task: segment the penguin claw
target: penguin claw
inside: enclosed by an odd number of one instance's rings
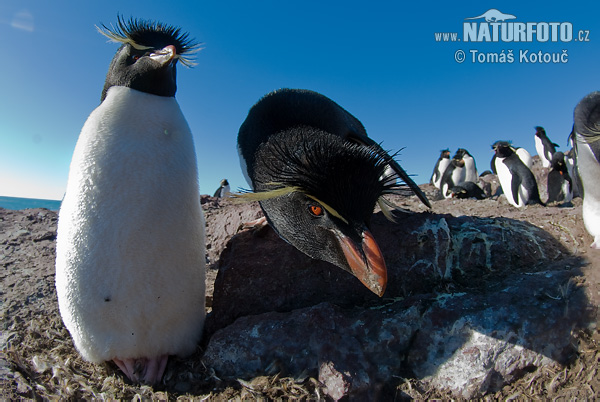
[[[133,383],[143,383],[149,385],[153,385],[160,381],[165,371],[168,360],[168,355],[162,355],[151,358],[128,358],[123,360],[116,358],[113,359],[114,362],[129,379]]]

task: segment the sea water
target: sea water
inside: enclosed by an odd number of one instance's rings
[[[54,200],[23,198],[0,196],[0,207],[3,208],[13,210],[20,210],[32,208],[45,208],[54,211],[58,211],[62,201]]]

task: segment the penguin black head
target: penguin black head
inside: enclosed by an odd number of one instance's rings
[[[113,86],[123,86],[151,94],[168,97],[176,96],[176,70],[175,65],[178,59],[186,66],[194,65],[189,55],[198,50],[199,45],[192,40],[187,33],[181,33],[181,29],[158,22],[134,19],[127,21],[118,16],[117,27],[108,28],[104,25],[97,27],[100,33],[106,36],[111,40],[122,44],[111,62],[102,93],[101,102],[105,98],[109,88]]]
[[[496,157],[498,157],[505,158],[510,156],[515,153],[514,150],[509,142],[505,141],[496,141],[492,146],[492,148],[495,152]]]
[[[573,131],[570,136],[576,141],[576,133],[583,137],[584,141],[589,143],[600,140],[600,90],[589,94],[582,99],[574,110],[574,122]]]
[[[463,158],[465,155],[469,155],[470,157],[470,154],[466,149],[461,148],[457,149],[457,150],[455,154],[455,158],[456,157],[459,159]]]
[[[558,171],[563,172],[567,170],[567,168],[565,162],[565,157],[563,153],[559,151],[559,152],[554,153],[552,159],[551,164],[551,168]]]
[[[369,289],[380,296],[384,293],[387,280],[387,272],[384,260],[378,247],[368,228],[375,207],[378,202],[385,214],[386,207],[381,197],[396,188],[385,174],[386,168],[391,158],[388,154],[375,147],[368,147],[346,141],[340,137],[312,127],[299,126],[288,129],[272,136],[257,150],[253,184],[255,191],[267,218],[271,225],[282,238],[310,257],[327,261],[353,274]]]
[[[327,261],[353,274],[369,289],[380,296],[384,293],[387,281],[387,270],[381,252],[368,228],[375,206],[379,205],[387,218],[394,220],[383,195],[390,193],[398,193],[406,189],[397,179],[403,182],[430,208],[427,198],[399,164],[381,146],[368,136],[361,122],[335,102],[321,94],[308,90],[286,88],[268,93],[252,107],[238,134],[238,148],[242,168],[254,192],[241,196],[259,201],[267,219],[275,231],[285,240],[310,257]]]
[[[450,157],[450,151],[449,149],[445,149],[441,151],[440,159],[441,158],[449,159]]]
[[[535,135],[541,138],[547,135],[544,128],[540,126],[535,126],[536,133]]]

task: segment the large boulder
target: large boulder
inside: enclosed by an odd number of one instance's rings
[[[545,231],[525,222],[504,218],[484,218],[420,213],[398,215],[396,223],[388,222],[380,213],[373,216],[372,231],[386,260],[388,268],[388,287],[382,299],[369,292],[355,277],[330,264],[310,259],[283,241],[270,228],[242,232],[231,239],[219,260],[212,312],[207,319],[203,362],[223,378],[248,378],[277,373],[298,377],[316,375],[332,399],[348,396],[372,399],[393,392],[401,377],[417,378],[462,397],[478,397],[535,368],[565,363],[573,352],[571,333],[573,328],[587,324],[586,297],[572,278],[577,276],[581,262]]]

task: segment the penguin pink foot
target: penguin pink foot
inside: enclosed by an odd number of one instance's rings
[[[134,383],[143,383],[149,385],[153,385],[160,381],[165,371],[168,359],[168,355],[162,355],[151,358],[130,358],[121,360],[117,358],[112,359],[115,363],[128,378]]]

